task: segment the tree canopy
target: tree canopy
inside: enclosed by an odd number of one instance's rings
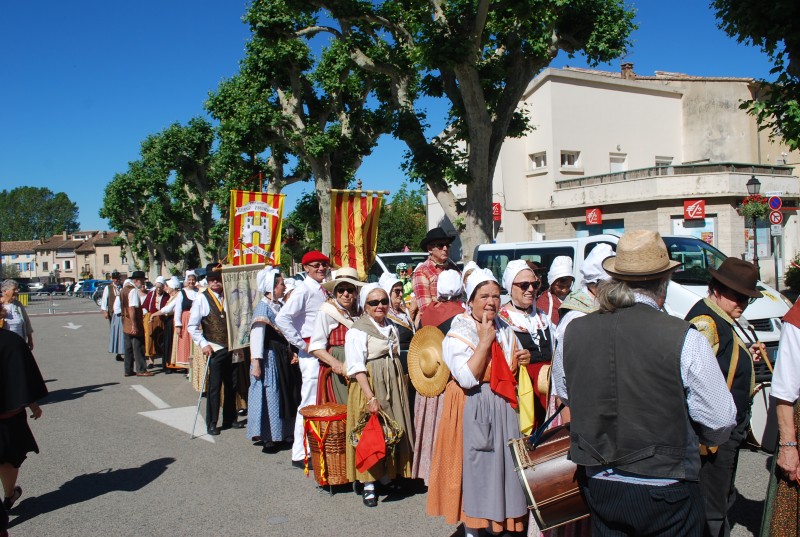
[[[405,248],[416,251],[427,230],[426,221],[426,192],[424,187],[419,186],[409,187],[405,182],[384,205],[381,212],[378,230],[377,249],[378,253],[402,252]]]
[[[65,230],[69,232],[77,231],[79,227],[78,219],[79,213],[77,205],[63,192],[53,193],[50,189],[24,186],[8,190],[0,191],[0,230],[3,240],[11,241],[18,240],[34,240],[42,238],[48,238]]]
[[[761,127],[771,131],[771,136],[781,138],[793,150],[800,148],[800,3],[794,0],[777,0],[767,3],[750,0],[714,0],[711,4],[719,21],[719,27],[738,41],[760,47],[774,65],[770,73],[776,77],[773,82],[761,81],[766,91],[757,93],[754,98],[743,103],[743,107],[756,117]]]

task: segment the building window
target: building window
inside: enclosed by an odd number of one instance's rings
[[[103,257],[103,261],[104,265],[108,265],[110,262],[110,255],[108,254],[104,254]]]
[[[627,168],[627,155],[620,153],[609,153],[609,173],[617,173],[624,172]]]
[[[561,151],[561,168],[576,168],[580,167],[580,152],[576,151]]]
[[[67,271],[72,270],[71,261],[69,260],[65,260],[64,263],[64,270]]]
[[[529,157],[529,169],[534,170],[545,168],[547,165],[546,152],[538,152],[540,153],[530,154]]]
[[[42,262],[42,270],[44,271],[48,271],[48,262]]]

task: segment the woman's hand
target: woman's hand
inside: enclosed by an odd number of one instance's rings
[[[527,349],[517,349],[515,352],[515,356],[517,360],[519,366],[526,366],[530,363],[531,357],[531,352]]]
[[[28,406],[32,413],[31,416],[34,420],[38,420],[41,416],[42,415],[42,411],[38,403],[32,403],[32,404]]]
[[[492,344],[490,343],[496,339],[496,329],[493,320],[487,320],[487,313],[483,312],[482,321],[478,323],[477,331],[479,338],[479,342],[483,344]]]
[[[789,482],[794,482],[798,479],[800,468],[800,458],[797,447],[793,446],[780,446],[778,453],[777,464],[779,467],[785,474]]]
[[[344,364],[343,364],[337,360],[333,360],[333,362],[331,365],[332,372],[340,376],[345,376],[345,371]]]
[[[762,359],[762,350],[766,355],[766,348],[764,344],[760,342],[756,342],[751,345],[749,350],[752,355],[754,362],[760,362]]]
[[[293,353],[292,358],[290,361],[290,364],[295,364],[299,363],[299,358],[297,353]]]
[[[377,399],[378,398],[372,397],[370,402],[367,404],[367,408],[369,412],[373,414],[377,413],[381,410],[381,406]]]
[[[259,379],[261,376],[261,374],[260,359],[257,358],[253,358],[251,362],[251,374],[255,379]]]

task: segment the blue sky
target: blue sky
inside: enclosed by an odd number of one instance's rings
[[[221,80],[235,75],[250,32],[241,20],[246,4],[240,0],[141,0],[131,3],[78,0],[74,2],[7,0],[0,7],[0,104],[0,190],[26,186],[47,187],[56,192],[63,191],[79,205],[82,229],[107,229],[107,223],[98,216],[104,187],[116,173],[126,171],[128,162],[137,159],[141,140],[176,122],[184,123],[194,116],[204,115],[203,103]],[[626,59],[634,63],[637,74],[652,75],[657,69],[706,76],[769,77],[770,64],[759,50],[736,43],[717,28],[713,14],[704,0],[675,0],[668,2],[643,0],[631,3],[637,10],[638,29],[633,36],[633,47]],[[404,178],[400,166],[405,145],[384,135],[374,153],[365,160],[358,173],[366,188],[396,190]],[[310,184],[306,183],[286,188],[288,211]],[[571,59],[561,54],[552,66],[585,66],[579,58]],[[442,118],[431,117],[433,130],[443,126]],[[598,68],[617,71],[618,61]]]

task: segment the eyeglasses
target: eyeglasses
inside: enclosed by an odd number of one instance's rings
[[[403,290],[401,289],[393,289],[392,292],[394,294],[399,295],[403,294]]]
[[[534,291],[539,288],[542,282],[538,281],[532,282],[530,281],[523,282],[514,282],[512,285],[521,289],[523,292],[528,291],[528,289],[532,287]]]
[[[340,286],[335,289],[336,294],[342,294],[347,293],[353,295],[354,295],[356,291],[355,287],[350,287]]]
[[[311,262],[306,265],[314,269],[319,269],[320,267],[324,268],[328,268],[330,263],[326,262]]]
[[[750,297],[732,290],[731,289],[732,295],[737,303],[745,303],[745,302],[749,305],[753,303],[757,300],[757,297]]]
[[[386,306],[389,305],[389,301],[388,297],[383,299],[378,299],[366,301],[366,305],[368,305],[372,307],[377,307],[378,305],[382,305]]]
[[[442,249],[446,247],[450,248],[450,243],[448,242],[436,242],[431,244],[434,248]]]

